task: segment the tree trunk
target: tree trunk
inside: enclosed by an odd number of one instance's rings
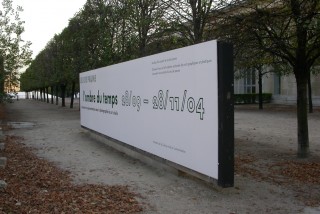
[[[54,104],[54,88],[55,87],[51,86],[51,104]]]
[[[40,101],[43,101],[43,90],[44,89],[40,88]]]
[[[42,96],[43,100],[41,101],[46,102],[46,90],[45,86],[42,90]]]
[[[42,91],[43,95],[43,102],[46,102],[46,88],[44,87]]]
[[[300,158],[305,158],[309,156],[309,142],[308,125],[308,121],[307,100],[307,78],[303,78],[299,77],[301,78],[296,78],[297,82],[297,115],[298,135],[298,151],[297,156]]]
[[[74,101],[75,87],[75,83],[73,80],[72,84],[71,97],[70,108],[73,108]]]
[[[313,107],[312,96],[312,92],[311,79],[311,75],[309,72],[308,79],[308,93],[309,109],[309,113],[313,113]]]
[[[47,99],[47,103],[49,103],[49,87],[46,87],[46,91]]]
[[[56,85],[56,94],[55,92],[56,96],[56,105],[60,104],[59,103],[59,87],[60,86]]]
[[[63,107],[67,106],[65,104],[65,100],[66,88],[66,84],[61,84],[61,95],[62,103],[62,107]]]
[[[258,83],[259,87],[259,109],[262,110],[263,108],[263,104],[262,89],[262,69],[260,68],[258,69],[259,75],[258,73],[259,77]]]
[[[4,84],[5,76],[4,64],[4,60],[3,56],[0,56],[0,93],[4,93],[4,85],[5,83]]]

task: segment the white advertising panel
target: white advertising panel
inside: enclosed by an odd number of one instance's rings
[[[218,179],[218,85],[217,62],[217,41],[211,41],[196,45],[138,59],[86,72],[80,74],[80,93],[81,125],[88,128],[160,157],[214,178]]]

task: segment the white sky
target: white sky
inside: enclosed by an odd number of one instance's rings
[[[79,11],[83,6],[87,0],[13,0],[14,8],[16,8],[16,5],[20,5],[24,10],[20,15],[21,19],[26,22],[24,23],[25,31],[22,35],[22,38],[26,41],[32,41],[31,49],[33,52],[33,59],[41,51],[55,34],[59,34],[64,28],[68,26],[68,20],[73,17],[75,13]]]

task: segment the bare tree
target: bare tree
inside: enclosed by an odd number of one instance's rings
[[[252,0],[244,2],[239,0],[232,1],[233,8],[238,8],[237,11],[227,16],[229,24],[233,21],[235,34],[245,31],[253,39],[258,48],[279,59],[284,63],[288,64],[292,69],[291,71],[295,76],[297,84],[297,108],[298,130],[298,157],[308,157],[309,153],[309,142],[307,104],[307,86],[308,78],[310,74],[311,68],[320,56],[320,1],[318,0],[284,0],[274,1],[270,0],[264,1],[256,0]]]
[[[222,6],[225,1],[221,0],[183,0],[179,1],[169,0],[163,0],[170,6],[171,10],[169,14],[171,20],[174,28],[184,37],[189,40],[189,44],[194,44],[202,42],[207,40],[212,36],[212,32],[215,28],[214,24],[217,18],[217,13]]]

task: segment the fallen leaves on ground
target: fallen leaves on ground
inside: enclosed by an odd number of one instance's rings
[[[258,180],[263,180],[264,176],[264,174],[258,169],[254,167],[254,163],[258,160],[252,155],[250,154],[247,154],[243,155],[236,155],[235,158],[235,173],[240,174],[245,176],[249,176],[248,175]]]
[[[289,177],[294,180],[303,183],[315,184],[320,185],[320,163],[310,162],[284,161],[286,162],[281,162],[274,164],[273,163],[270,167],[271,171],[274,173],[280,174],[286,177]]]
[[[270,182],[286,187],[291,188],[297,195],[296,197],[306,205],[315,207],[320,205],[320,163],[316,161],[310,160],[299,161],[291,160],[282,161],[269,159],[269,160],[260,159],[256,157],[252,154],[246,154],[242,153],[240,154],[236,154],[235,159],[235,172],[243,176],[249,176],[259,181],[265,181]]]
[[[14,136],[7,136],[5,150],[3,155],[7,157],[7,164],[5,168],[0,170],[0,179],[5,180],[8,185],[7,188],[0,192],[0,213],[94,213],[136,213],[142,211],[142,207],[136,199],[138,195],[129,191],[128,186],[113,186],[86,184],[82,185],[74,185],[70,177],[70,173],[60,170],[51,163],[38,157],[32,153],[31,149],[26,147],[21,143],[22,139]]]

